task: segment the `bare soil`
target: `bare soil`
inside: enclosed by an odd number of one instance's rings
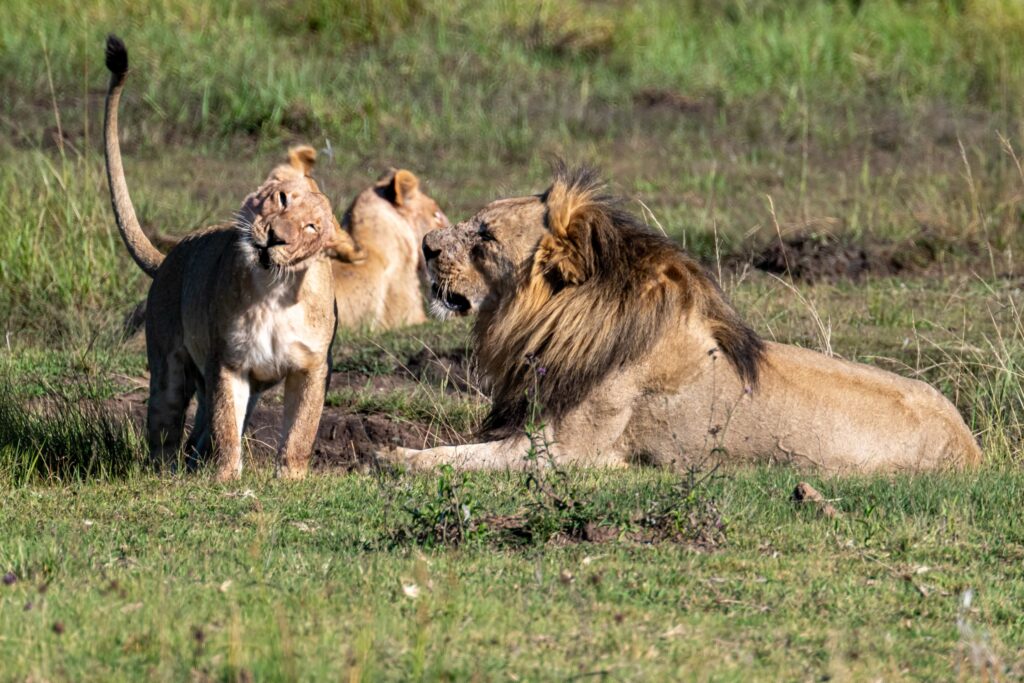
[[[376,452],[392,447],[425,448],[452,441],[452,434],[440,432],[438,428],[385,414],[348,412],[346,408],[325,406],[321,419],[311,464],[313,470],[340,472],[363,471],[376,466]],[[246,433],[250,456],[257,462],[271,462],[277,452],[282,415],[279,387],[263,396],[252,414]],[[378,388],[414,390],[417,382],[415,378],[396,375],[369,377],[358,373],[347,372],[332,374],[331,391],[347,388],[364,389],[369,382]],[[125,415],[140,434],[144,433],[146,420],[146,401],[148,393],[141,384],[139,389],[106,402],[104,409],[115,415]],[[422,373],[440,372],[439,361],[422,362]],[[191,429],[195,406],[193,402],[187,421],[187,430]],[[454,360],[448,367],[459,368]]]
[[[767,244],[748,257],[739,257],[760,270],[807,283],[847,280],[858,281],[868,276],[908,275],[928,271],[940,264],[944,256],[955,250],[962,252],[977,253],[977,245],[962,243],[953,245],[947,238],[927,234],[905,241],[860,240],[824,232],[803,232]]]

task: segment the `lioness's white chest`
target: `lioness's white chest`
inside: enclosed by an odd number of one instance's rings
[[[329,336],[311,327],[307,322],[307,312],[304,305],[296,303],[287,306],[282,297],[272,296],[247,309],[231,328],[231,346],[237,354],[233,359],[236,369],[250,375],[255,379],[266,382],[274,382],[282,379],[293,370],[310,367],[311,362],[326,355],[330,340]]]

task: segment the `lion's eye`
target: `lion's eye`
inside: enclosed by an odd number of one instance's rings
[[[444,224],[444,216],[442,212],[438,210],[439,211],[435,211],[434,216],[435,221],[439,224]]]
[[[287,195],[284,191],[280,191],[278,195],[279,202],[282,208],[287,208],[288,200]]]
[[[312,233],[316,233],[317,229],[315,225],[313,224],[308,224],[304,227],[306,231]]]
[[[496,239],[493,233],[485,226],[481,226],[478,231],[478,235],[482,241],[487,242],[495,241]]]

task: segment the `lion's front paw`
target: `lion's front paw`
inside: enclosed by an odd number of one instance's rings
[[[387,448],[378,450],[374,453],[376,466],[385,469],[407,470],[415,467],[415,454],[419,451],[397,446]]]
[[[301,480],[305,479],[308,473],[308,467],[284,464],[277,468],[275,474],[278,479],[287,480]]]
[[[240,468],[219,468],[215,477],[217,482],[224,483],[236,481],[241,478],[241,472]]]

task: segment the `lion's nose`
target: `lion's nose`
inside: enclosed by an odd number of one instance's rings
[[[433,235],[433,233],[428,233],[424,238],[422,242],[422,248],[425,259],[428,261],[435,259],[440,255],[441,251],[439,247],[436,243],[436,239]]]

